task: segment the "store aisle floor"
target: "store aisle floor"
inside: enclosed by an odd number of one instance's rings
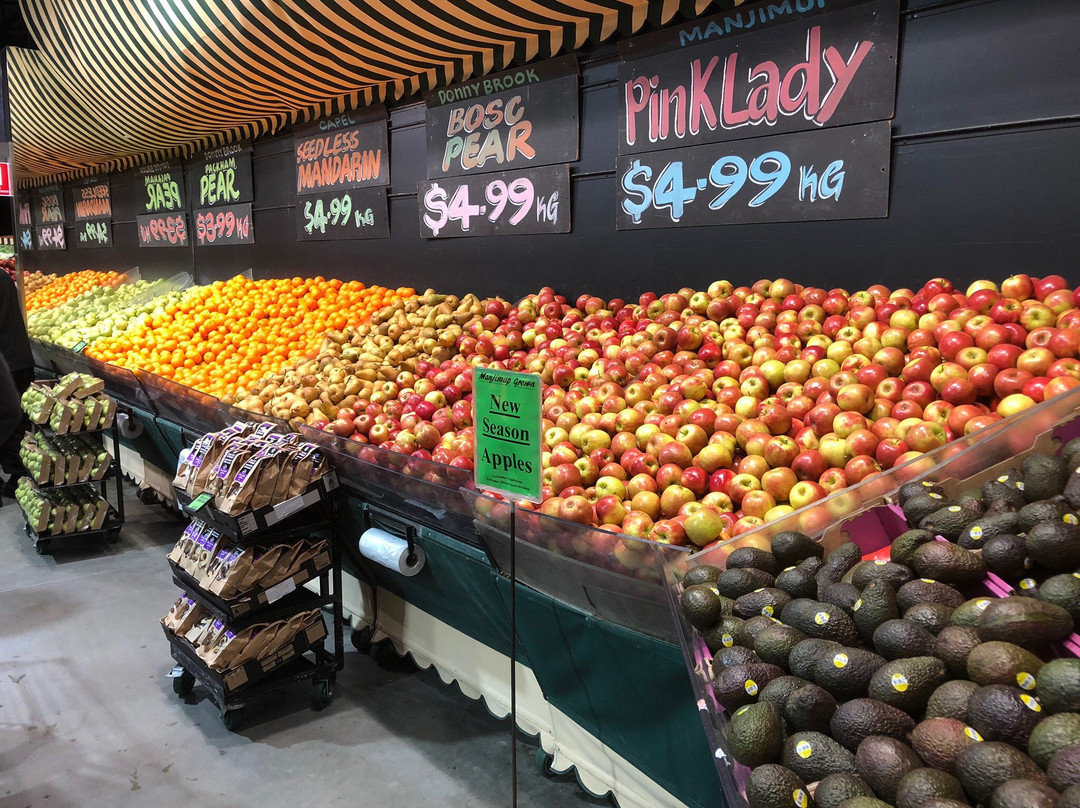
[[[180,533],[181,523],[161,509],[132,504],[120,543],[105,550],[56,550],[55,556],[38,556],[22,528],[21,512],[7,499],[0,513],[0,807],[5,808],[85,808],[126,806],[320,806],[324,805],[485,807],[510,805],[509,724],[491,717],[482,706],[441,683],[434,671],[384,670],[349,646],[345,670],[339,674],[334,702],[321,714],[309,710],[310,689],[305,682],[288,688],[261,709],[250,707],[239,734],[226,731],[215,707],[196,690],[187,703],[174,694],[167,674],[173,665],[158,620],[177,596],[163,557]],[[519,743],[519,805],[540,807],[595,804],[567,778],[543,779],[532,766],[532,747]]]

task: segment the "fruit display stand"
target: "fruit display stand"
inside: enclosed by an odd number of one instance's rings
[[[257,623],[283,619],[314,610],[331,612],[332,649],[323,646],[329,631],[321,619],[267,658],[247,660],[243,665],[222,672],[211,668],[188,640],[163,627],[175,665],[172,674],[175,692],[185,698],[198,682],[206,688],[229,730],[237,730],[246,705],[294,682],[312,680],[312,709],[322,710],[331,700],[337,671],[344,666],[344,656],[341,560],[338,541],[337,476],[332,471],[311,483],[306,492],[278,503],[235,515],[220,512],[205,500],[192,506],[190,496],[178,488],[176,497],[185,513],[213,528],[238,548],[293,541],[317,535],[327,535],[329,549],[305,563],[296,573],[267,589],[256,589],[228,599],[214,594],[173,561],[169,561],[174,584],[234,634]]]
[[[917,486],[937,492],[943,503],[990,482],[1012,481],[1026,458],[1036,453],[1054,454],[1080,434],[1080,393],[1072,391],[944,447],[902,466],[833,495],[837,501],[821,500],[771,526],[739,536],[724,544],[665,566],[668,600],[701,719],[721,782],[726,805],[747,808],[747,783],[751,769],[736,761],[729,738],[730,714],[720,703],[712,685],[722,667],[714,667],[713,656],[700,633],[691,625],[682,607],[683,577],[692,567],[705,564],[724,569],[726,558],[739,548],[768,548],[771,538],[781,532],[797,530],[814,524],[820,528],[814,538],[824,546],[825,558],[845,541],[857,543],[864,561],[887,563],[892,540],[917,526],[906,518],[898,502],[898,492]],[[1020,592],[1032,579],[1008,581],[986,569],[983,579],[964,588],[967,598],[1003,598],[1018,594],[1035,597],[1031,591]],[[1075,632],[1043,648],[1045,658],[1080,657],[1080,636]],[[1034,677],[1019,684],[1027,691],[1035,687]],[[949,541],[939,535],[938,542]]]

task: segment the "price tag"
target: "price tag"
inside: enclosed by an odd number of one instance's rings
[[[188,246],[189,242],[189,234],[187,226],[187,219],[184,213],[175,214],[150,214],[140,215],[136,217],[139,247],[168,247],[175,246],[179,247]]]
[[[66,250],[65,227],[61,222],[60,224],[39,226],[37,229],[37,248],[40,250]]]
[[[203,508],[213,499],[213,495],[207,492],[203,492],[194,498],[189,505],[189,510],[197,512]]]
[[[274,514],[278,522],[298,512],[304,508],[306,504],[303,495],[298,495],[278,504],[274,508]]]
[[[196,211],[194,215],[196,246],[217,246],[229,244],[254,244],[254,231],[252,225],[252,207],[250,202],[218,208]]]
[[[87,221],[76,227],[73,232],[77,235],[75,243],[76,247],[83,248],[96,248],[111,247],[113,243],[112,236],[111,221],[97,220],[99,221]]]
[[[257,522],[251,511],[240,516],[238,520],[238,525],[240,529],[241,535],[245,535],[254,531],[258,527]]]
[[[384,188],[369,188],[357,190],[330,192],[310,195],[299,198],[295,207],[297,222],[298,241],[310,241],[389,238],[390,234],[387,209],[386,193]]]
[[[266,595],[267,603],[271,604],[279,600],[292,592],[296,589],[295,579],[291,577],[282,581],[266,590]]]
[[[84,339],[85,340],[81,340],[75,344],[72,349],[74,353],[80,353],[84,351],[88,344],[88,341]]]

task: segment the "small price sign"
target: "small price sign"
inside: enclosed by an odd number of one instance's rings
[[[207,492],[203,492],[191,500],[189,507],[190,511],[195,512],[199,511],[205,507],[213,498],[213,495]]]
[[[37,247],[41,250],[66,250],[66,246],[65,229],[63,223],[41,226],[37,227]]]
[[[540,502],[542,479],[541,472],[542,431],[541,408],[541,379],[539,375],[486,368],[476,368],[473,376],[476,425],[474,474],[478,487],[499,492],[519,499]]]
[[[87,340],[84,339],[79,341],[74,345],[72,349],[74,353],[82,353],[89,344]]]
[[[100,248],[112,246],[112,239],[111,222],[101,220],[99,221],[87,221],[75,227],[74,231],[77,235],[76,246],[82,248]]]
[[[20,227],[18,235],[20,249],[24,251],[31,251],[34,249],[33,236],[33,230],[28,227]]]
[[[254,244],[254,233],[252,225],[252,212],[250,202],[225,207],[196,211],[195,216],[196,246],[216,246],[230,244]]]
[[[564,233],[571,231],[569,166],[557,165],[525,170],[501,172],[448,179],[426,180],[418,182],[421,236],[427,238],[527,234]]]
[[[305,241],[389,238],[389,229],[385,188],[370,188],[349,191],[324,193],[300,197],[296,205],[298,232],[298,240]]]
[[[139,241],[139,247],[157,247],[188,246],[189,240],[186,214],[148,214],[136,216]]]

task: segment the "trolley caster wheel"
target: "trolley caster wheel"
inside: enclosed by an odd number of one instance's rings
[[[187,697],[192,691],[195,683],[195,679],[194,675],[185,670],[181,675],[173,678],[173,685],[174,693],[181,697]]]
[[[35,545],[35,549],[38,555],[50,555],[51,551],[51,542],[47,540],[40,540]]]
[[[394,670],[402,666],[402,658],[398,656],[392,640],[387,639],[369,646],[368,652],[376,665],[383,669]]]
[[[226,710],[222,715],[222,720],[226,729],[231,732],[235,732],[239,730],[242,721],[243,713],[243,707]]]
[[[538,773],[543,776],[548,776],[552,774],[551,765],[553,762],[553,755],[549,754],[540,746],[534,753],[534,764]]]
[[[311,706],[314,711],[320,711],[326,708],[329,704],[332,698],[333,692],[333,687],[331,682],[324,680],[314,682],[313,687],[311,701]]]
[[[370,626],[364,626],[351,632],[350,640],[356,650],[363,653],[369,652],[372,645],[371,641],[374,635],[374,629]]]
[[[137,498],[142,504],[151,505],[159,503],[161,500],[157,492],[150,488],[144,488],[137,493]]]

